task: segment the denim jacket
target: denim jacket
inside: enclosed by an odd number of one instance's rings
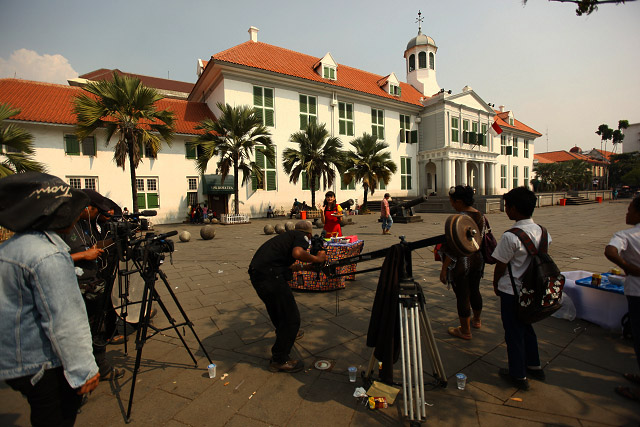
[[[32,375],[32,385],[37,382],[46,369],[62,366],[67,380],[72,388],[78,388],[99,372],[92,351],[92,341],[85,306],[78,286],[73,263],[69,254],[69,248],[55,232],[29,231],[17,234],[0,246],[0,379],[9,379]]]

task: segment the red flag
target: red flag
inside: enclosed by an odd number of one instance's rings
[[[501,127],[498,125],[497,121],[494,121],[493,125],[492,123],[492,128],[496,134],[496,135],[500,135],[503,131]]]

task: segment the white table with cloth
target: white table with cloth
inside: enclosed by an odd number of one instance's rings
[[[628,310],[628,306],[626,298],[623,293],[623,287],[614,285],[609,282],[607,278],[608,274],[603,274],[601,286],[597,287],[590,284],[592,273],[585,271],[569,271],[567,272],[562,272],[566,279],[564,290],[564,294],[572,300],[576,310],[576,317],[593,323],[610,330],[621,331],[621,320]]]

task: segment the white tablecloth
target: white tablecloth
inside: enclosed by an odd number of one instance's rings
[[[570,271],[568,272],[562,272],[566,279],[564,290],[565,295],[569,296],[573,302],[576,309],[576,317],[582,319],[589,321],[609,330],[621,331],[621,320],[628,310],[628,304],[625,296],[621,294],[578,285],[574,282],[585,277],[590,277],[593,273],[585,271]]]

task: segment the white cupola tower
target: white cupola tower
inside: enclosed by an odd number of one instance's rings
[[[424,95],[430,97],[436,94],[440,89],[436,79],[436,58],[437,46],[432,38],[423,34],[421,30],[421,23],[424,18],[421,17],[421,12],[419,11],[417,21],[419,25],[418,35],[408,42],[404,55],[406,61],[407,81],[410,84]]]

